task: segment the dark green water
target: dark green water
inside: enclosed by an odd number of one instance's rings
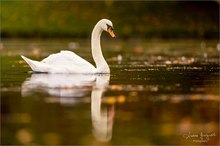
[[[30,69],[25,62],[21,59],[19,55],[25,55],[33,59],[40,60],[52,53],[60,52],[58,50],[70,50],[75,52],[87,60],[92,61],[90,47],[90,40],[51,39],[41,40],[31,40],[3,39],[0,46],[1,58],[1,145],[18,145],[22,144],[31,145],[143,145],[219,145],[219,53],[220,47],[217,40],[141,40],[137,39],[133,40],[102,40],[103,53],[111,69],[111,74],[109,75],[40,74],[35,74],[29,73]]]

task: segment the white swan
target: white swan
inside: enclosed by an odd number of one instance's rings
[[[35,61],[27,58],[23,56],[21,56],[29,65],[33,71],[37,72],[58,73],[80,73],[85,74],[106,73],[110,73],[110,70],[108,65],[103,56],[100,44],[100,40],[101,34],[104,30],[108,32],[112,37],[116,37],[113,31],[113,25],[111,21],[107,19],[101,19],[95,26],[92,32],[91,41],[92,55],[96,65],[96,68],[90,63],[74,53],[70,51],[60,51],[60,53],[52,54],[46,58],[39,62],[40,61]]]

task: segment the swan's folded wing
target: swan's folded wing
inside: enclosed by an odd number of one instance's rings
[[[40,62],[44,63],[57,70],[69,72],[82,73],[90,72],[95,72],[95,67],[90,63],[84,59],[77,55],[73,52],[69,51],[61,51],[60,53],[52,54]]]

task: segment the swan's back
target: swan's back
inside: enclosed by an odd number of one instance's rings
[[[96,72],[96,68],[90,63],[74,53],[70,51],[60,51],[59,53],[53,54],[44,59],[40,62],[32,60],[29,59],[23,56],[22,57],[29,65],[32,69],[34,71],[39,72],[58,73],[94,73]]]

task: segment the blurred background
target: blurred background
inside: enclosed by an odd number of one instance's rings
[[[219,32],[219,1],[211,1],[213,0],[205,1],[115,1],[111,0],[101,1],[62,1],[58,0],[44,1],[3,1],[1,3],[1,36],[4,37],[89,37],[93,27],[97,21],[103,18],[107,18],[111,20],[115,26],[115,31],[120,38],[135,37],[145,37],[174,38],[218,38]]]

